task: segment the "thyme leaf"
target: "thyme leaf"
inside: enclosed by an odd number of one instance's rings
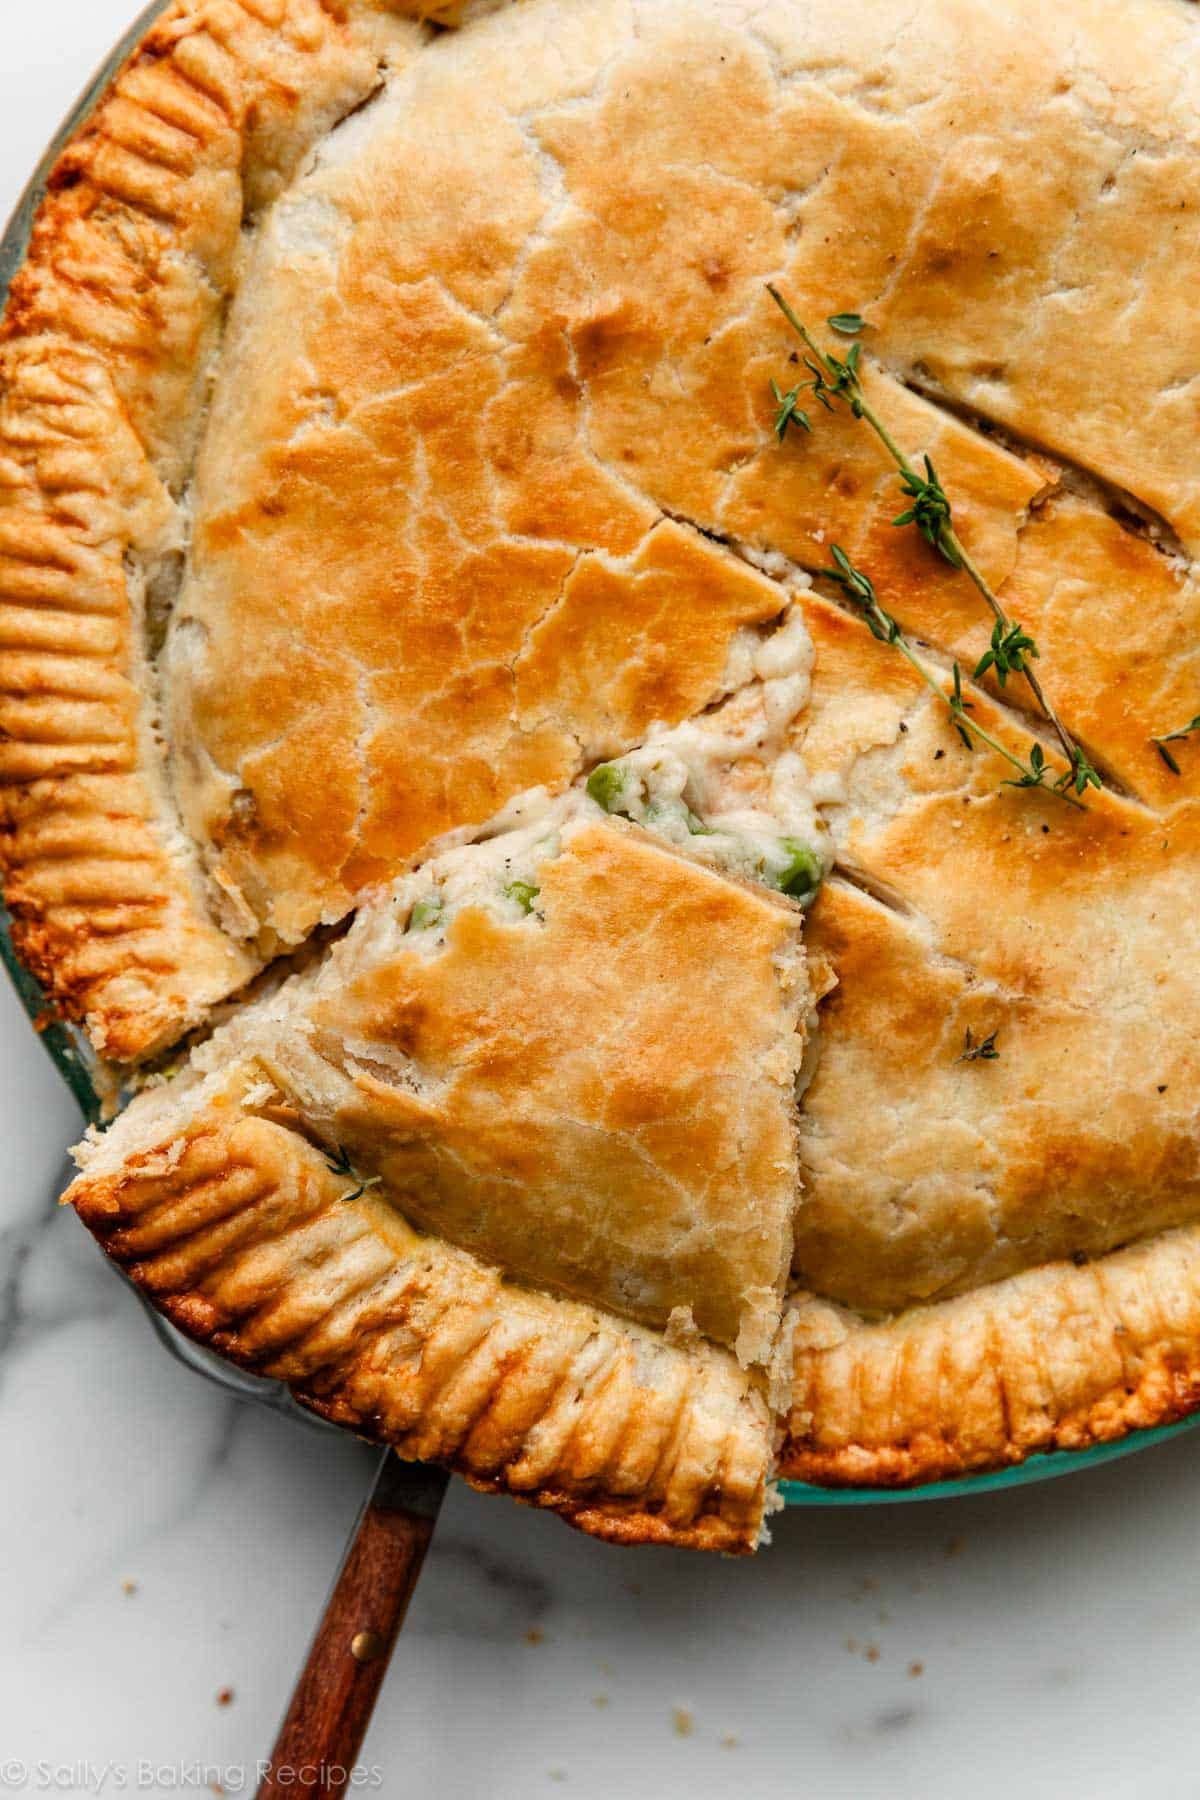
[[[1040,657],[1040,652],[1034,640],[1019,624],[1011,623],[1006,626],[998,620],[993,625],[990,648],[979,661],[974,671],[974,679],[980,679],[990,669],[994,670],[998,685],[1004,690],[1009,674],[1025,674],[1027,657]]]
[[[926,542],[954,567],[962,568],[961,556],[952,546],[952,534],[947,531],[952,515],[949,501],[929,457],[923,457],[926,473],[924,478],[910,470],[901,470],[900,480],[903,491],[913,504],[891,521],[894,526],[915,525]]]
[[[782,444],[790,426],[794,425],[810,433],[814,430],[809,416],[798,404],[800,395],[810,384],[806,383],[794,387],[785,394],[780,389],[776,381],[772,378],[771,389],[777,405],[777,411],[773,426],[777,440]]]
[[[1040,744],[1035,742],[1031,747],[1030,756],[1030,770],[1026,775],[1018,779],[1008,781],[1006,784],[1017,788],[1038,787],[1044,786],[1048,771],[1044,752]]]
[[[1177,776],[1181,774],[1181,768],[1174,755],[1167,747],[1170,743],[1185,739],[1195,732],[1200,731],[1200,713],[1184,726],[1161,736],[1154,736],[1150,739],[1167,767]]]
[[[1076,796],[1082,796],[1090,786],[1100,790],[1102,786],[1101,778],[1082,748],[1077,743],[1072,752],[1070,770],[1055,783],[1056,789],[1062,790],[1072,788]]]
[[[349,1203],[361,1198],[368,1189],[381,1185],[382,1176],[365,1177],[360,1174],[353,1165],[347,1152],[343,1146],[337,1145],[335,1156],[329,1156],[325,1158],[326,1167],[335,1175],[343,1177],[356,1184],[351,1191],[347,1191],[340,1196],[340,1203]]]
[[[989,1061],[998,1060],[1000,1055],[995,1042],[1000,1027],[995,1028],[985,1037],[977,1041],[971,1027],[967,1026],[965,1034],[963,1051],[956,1060],[960,1062]]]

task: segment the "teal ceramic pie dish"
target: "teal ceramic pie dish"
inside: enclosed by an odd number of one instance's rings
[[[1057,1452],[1035,1455],[1020,1465],[983,1474],[903,1489],[839,1487],[825,1488],[798,1482],[781,1484],[789,1507],[877,1505],[991,1493],[1093,1468],[1173,1438],[1200,1424],[1200,1416],[1161,1427],[1132,1433],[1120,1439],[1079,1452]],[[0,308],[4,304],[9,282],[26,254],[32,221],[48,174],[66,141],[84,122],[120,64],[167,0],[154,0],[101,66],[51,143],[0,242]],[[21,1001],[45,1048],[89,1121],[99,1117],[100,1101],[93,1080],[91,1056],[74,1029],[56,1020],[38,984],[20,962],[13,947],[8,916],[0,910],[0,952]],[[201,1372],[238,1384],[276,1387],[224,1368],[214,1356],[182,1341],[172,1347]],[[171,1329],[156,1320],[161,1333]]]

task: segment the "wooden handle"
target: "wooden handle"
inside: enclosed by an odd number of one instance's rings
[[[386,1451],[349,1545],[258,1792],[258,1800],[295,1800],[296,1793],[324,1797],[346,1794],[385,1674],[432,1538],[448,1478],[443,1471],[403,1461]]]

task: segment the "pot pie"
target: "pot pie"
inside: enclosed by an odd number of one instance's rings
[[[1200,20],[1184,0],[912,1],[534,0],[422,7],[376,0],[171,0],[54,170],[8,302],[0,345],[0,748],[7,899],[21,956],[136,1099],[82,1146],[70,1198],[105,1249],[178,1325],[331,1418],[612,1538],[744,1552],[760,1541],[776,1477],[887,1487],[1000,1466],[1180,1417],[1200,1404],[1200,1201],[1194,1020],[1200,1015],[1200,753],[1177,731],[1200,707],[1198,245]],[[970,580],[897,517],[895,468],[851,406],[837,403],[788,436],[770,392],[806,372],[768,281],[816,328],[851,307],[861,389],[914,459],[931,458],[981,577],[1035,639],[1042,688],[1101,776],[1079,804],[1010,775],[1055,750],[1027,683],[981,669],[993,623]],[[832,548],[870,575],[888,631],[829,576]],[[896,643],[968,681],[957,715]]]

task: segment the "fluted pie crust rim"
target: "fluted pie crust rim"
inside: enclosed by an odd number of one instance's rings
[[[663,1543],[735,1554],[753,1550],[760,1535],[771,1456],[769,1412],[761,1382],[713,1345],[675,1350],[658,1334],[583,1305],[514,1284],[466,1252],[411,1230],[387,1204],[367,1197],[351,1205],[322,1153],[293,1131],[266,1118],[201,1118],[187,1140],[105,1179],[79,1178],[75,1207],[104,1250],[178,1329],[249,1371],[282,1380],[305,1408],[414,1459],[441,1462],[484,1491],[503,1492],[558,1514],[587,1533],[621,1543]]]

